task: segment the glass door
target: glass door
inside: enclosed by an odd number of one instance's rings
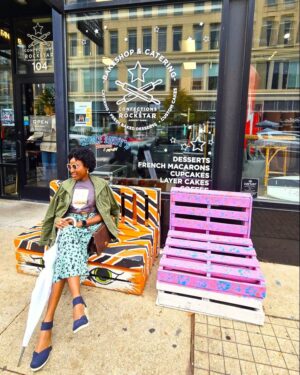
[[[40,77],[31,81],[19,82],[20,97],[19,110],[18,141],[21,147],[19,167],[20,183],[20,192],[21,198],[48,200],[49,194],[49,181],[56,178],[57,174],[57,159],[56,130],[55,107],[55,99],[54,84],[51,78],[47,79]]]

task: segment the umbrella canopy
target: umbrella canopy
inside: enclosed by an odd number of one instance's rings
[[[264,120],[260,122],[259,122],[255,125],[256,127],[267,128],[273,128],[271,129],[277,128],[279,127],[279,123],[273,122],[268,120]]]
[[[55,243],[51,248],[45,251],[44,257],[44,262],[45,266],[38,277],[34,288],[32,292],[30,305],[28,314],[26,327],[23,339],[22,345],[22,349],[18,364],[19,367],[25,348],[27,347],[34,330],[41,316],[45,306],[49,298],[51,292],[53,275],[54,269],[54,265],[57,255],[57,243],[59,235],[59,230],[58,232]]]

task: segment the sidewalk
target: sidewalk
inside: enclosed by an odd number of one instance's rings
[[[263,263],[262,268],[267,280],[267,297],[264,305],[267,316],[265,327],[260,327],[155,306],[156,295],[155,284],[158,260],[152,271],[143,295],[135,296],[97,288],[82,287],[82,291],[88,305],[91,322],[90,326],[76,335],[72,334],[72,313],[71,300],[67,287],[64,291],[57,312],[53,334],[53,350],[50,361],[41,372],[50,375],[72,374],[89,375],[95,373],[117,375],[162,375],[215,374],[247,375],[280,374],[298,374],[299,354],[299,271],[297,267],[278,265]],[[48,205],[28,202],[0,200],[0,278],[1,282],[0,295],[0,370],[5,374],[31,374],[29,364],[39,330],[34,335],[23,357],[22,365],[18,368],[17,364],[24,331],[31,291],[36,280],[33,276],[17,274],[15,267],[15,256],[12,242],[14,237],[26,228],[37,223],[43,216]],[[190,354],[194,357],[194,370],[190,364]]]

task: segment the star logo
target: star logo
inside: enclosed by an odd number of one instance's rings
[[[203,146],[207,143],[202,141],[201,141],[198,136],[194,141],[191,141],[192,147],[193,145],[192,151],[196,151],[198,150],[202,152],[203,150]]]
[[[140,63],[138,60],[134,68],[128,69],[128,70],[131,75],[131,83],[133,83],[138,80],[142,82],[145,82],[145,78],[144,77],[145,73],[150,69],[148,68],[143,68]],[[141,72],[141,77],[143,78],[140,78],[138,74],[140,68]]]
[[[208,142],[209,145],[213,145],[214,142],[211,138]]]
[[[175,144],[176,142],[176,138],[172,137],[170,140],[171,145],[172,144]]]
[[[158,33],[160,28],[157,26],[154,27],[154,32]]]
[[[38,23],[37,22],[36,26],[33,27],[35,34],[36,35],[42,35],[42,32],[43,26],[42,26]]]
[[[186,151],[186,149],[190,146],[187,144],[181,144],[181,151]]]

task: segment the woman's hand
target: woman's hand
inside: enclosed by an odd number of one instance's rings
[[[70,225],[73,225],[73,221],[70,219],[68,219],[58,218],[55,223],[55,227],[58,229],[62,229]]]

